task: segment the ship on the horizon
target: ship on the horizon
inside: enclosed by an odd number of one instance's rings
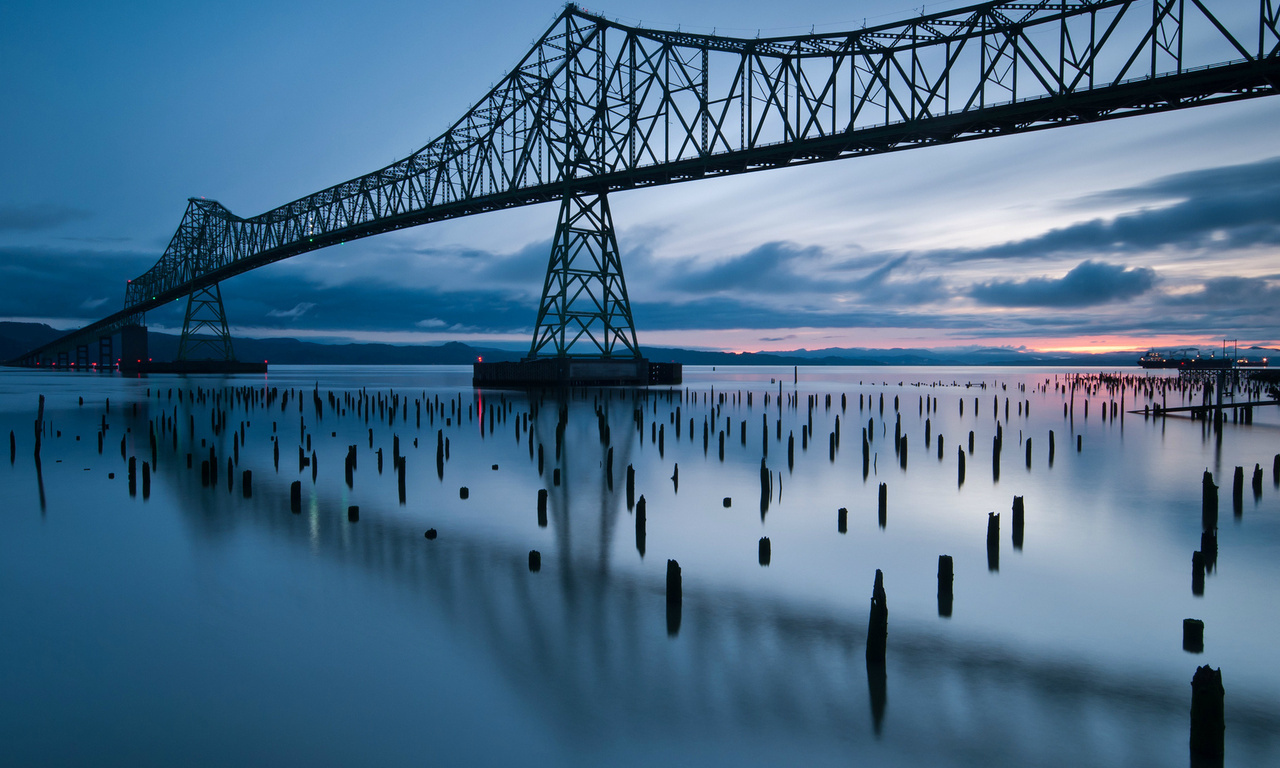
[[[1250,360],[1245,358],[1217,357],[1211,352],[1209,358],[1201,357],[1198,350],[1190,349],[1197,353],[1193,358],[1185,356],[1188,349],[1176,350],[1183,354],[1179,357],[1166,357],[1154,349],[1150,350],[1137,361],[1143,369],[1167,369],[1200,370],[1226,368],[1268,368],[1268,357],[1257,360]]]
[[[1167,358],[1162,355],[1157,350],[1151,349],[1139,359],[1138,364],[1145,369],[1155,369],[1180,368],[1185,361],[1185,357],[1180,359],[1171,358]]]

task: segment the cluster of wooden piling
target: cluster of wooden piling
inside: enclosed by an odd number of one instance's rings
[[[202,486],[232,490],[252,416],[271,421],[270,444],[276,473],[283,436],[276,421],[297,416],[298,473],[310,472],[313,485],[319,480],[318,446],[312,441],[336,420],[363,420],[379,476],[383,469],[383,447],[375,447],[375,424],[390,430],[392,461],[400,503],[406,504],[406,459],[397,430],[408,432],[416,449],[423,422],[436,431],[435,460],[437,477],[443,481],[451,453],[448,429],[478,428],[480,440],[492,439],[500,427],[528,450],[530,464],[552,489],[561,485],[569,400],[592,400],[603,455],[602,470],[610,493],[614,482],[614,449],[609,413],[616,406],[630,409],[634,436],[642,447],[647,437],[664,460],[668,427],[676,444],[701,438],[704,456],[709,456],[714,434],[718,461],[734,459],[733,450],[753,456],[758,444],[761,516],[780,498],[784,474],[794,472],[797,460],[796,431],[800,432],[799,454],[802,459],[815,435],[814,410],[827,412],[826,462],[840,462],[841,432],[851,429],[864,480],[877,469],[878,450],[888,455],[888,444],[877,440],[877,419],[883,438],[893,422],[893,463],[905,473],[912,443],[923,438],[926,461],[936,445],[937,460],[945,460],[947,445],[944,435],[933,430],[940,399],[931,393],[918,395],[918,426],[904,426],[904,394],[892,395],[892,413],[886,414],[886,393],[858,393],[854,415],[850,395],[774,392],[669,390],[638,392],[581,389],[532,396],[521,413],[505,395],[434,396],[360,391],[322,392],[318,386],[311,389],[262,387],[147,389],[147,456],[121,435],[121,458],[126,461],[129,493],[149,498],[151,475],[156,471],[162,445],[191,471],[198,465]],[[1203,380],[1125,375],[1053,376],[1031,386],[1038,391],[1062,394],[1064,420],[1089,419],[1091,401],[1103,421],[1123,420],[1128,405],[1167,414],[1170,396],[1185,402],[1208,392]],[[992,425],[992,480],[999,483],[1006,430],[1011,444],[1016,434],[1028,471],[1037,455],[1052,468],[1056,455],[1055,430],[1034,437],[1041,453],[1033,453],[1033,438],[1013,420],[1030,418],[1031,402],[1021,384],[1012,397],[1006,385],[989,394],[987,382],[979,382],[977,396],[961,395],[956,402],[960,418]],[[1200,546],[1193,554],[1193,593],[1203,596],[1205,574],[1214,572],[1217,556],[1217,486],[1207,471],[1203,479],[1203,527]],[[867,667],[884,669],[887,644],[887,610],[882,571],[876,570],[867,640]],[[627,508],[634,511],[636,550],[644,558],[649,518],[645,495],[636,496],[636,470],[628,463],[625,476]],[[681,569],[675,560],[667,560],[667,625],[669,634],[678,635],[683,607]],[[937,576],[938,616],[953,615],[955,574],[952,556],[940,555]],[[991,511],[987,528],[987,568],[997,573],[1000,563],[1000,514]],[[1022,550],[1025,527],[1025,500],[1014,495],[1010,518],[1013,549]],[[359,476],[359,443],[347,445],[342,474],[347,488],[354,489]],[[958,485],[966,481],[966,459],[975,453],[976,429],[956,444]],[[1194,653],[1204,650],[1204,622],[1185,620],[1183,646]],[[555,418],[554,445],[543,445],[530,427],[544,410]],[[1237,466],[1232,479],[1232,504],[1237,517],[1243,512],[1245,466]],[[35,425],[34,455],[39,469],[42,438],[48,434],[42,395]],[[887,527],[889,482],[878,482],[878,525]],[[290,482],[290,511],[300,515],[303,505],[303,480]],[[759,537],[756,562],[763,567],[772,565],[772,539]],[[1264,469],[1258,461],[1248,478],[1255,500],[1263,493]],[[548,526],[548,487],[537,495],[537,526]],[[768,466],[769,448],[780,450],[785,439],[786,469]],[[110,403],[106,400],[97,439],[100,454],[108,431]],[[253,497],[252,469],[239,471],[241,495]],[[230,452],[222,455],[206,436],[230,436]],[[208,409],[197,428],[196,413],[178,414],[183,403]],[[528,571],[541,571],[542,553],[529,550]],[[847,534],[849,509],[837,511],[837,532]],[[680,467],[673,461],[670,478],[674,493],[679,491]],[[761,406],[759,434],[750,425],[757,399]],[[346,520],[360,521],[360,505],[349,504]],[[1273,481],[1280,486],[1280,456],[1272,462]],[[10,432],[11,463],[17,458],[17,436]],[[459,499],[469,499],[470,487],[459,485]],[[1240,422],[1251,423],[1252,411],[1241,411]],[[424,538],[434,540],[438,532],[430,527]],[[1077,453],[1083,449],[1081,435],[1075,434]],[[731,496],[723,497],[723,507],[731,508]],[[138,402],[128,407],[137,418]]]

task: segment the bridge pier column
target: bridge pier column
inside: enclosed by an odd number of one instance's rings
[[[113,368],[115,364],[113,348],[113,338],[111,335],[99,336],[98,353],[98,366],[101,368]]]
[[[146,362],[149,358],[146,326],[139,325],[126,325],[120,329],[121,345],[121,367],[126,369],[135,368],[140,362]]]
[[[69,352],[65,349],[57,352],[57,366],[62,368],[69,367]]]
[[[87,344],[78,344],[76,347],[76,367],[83,368],[89,368],[89,348]]]

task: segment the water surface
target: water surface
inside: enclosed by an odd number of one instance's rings
[[[1063,415],[1065,372],[1039,369],[685,368],[685,386],[663,391],[576,390],[566,399],[470,389],[468,368],[277,368],[265,377],[124,377],[6,371],[0,374],[0,429],[16,434],[15,461],[0,468],[6,492],[0,527],[0,739],[13,765],[307,764],[762,765],[1184,765],[1192,673],[1201,663],[1221,668],[1227,693],[1226,765],[1280,762],[1280,666],[1275,657],[1280,495],[1270,462],[1280,448],[1280,413],[1258,408],[1250,425],[1100,414],[1119,392],[1076,393],[1073,411]],[[1217,565],[1194,596],[1190,556],[1201,546],[1201,475],[1207,468],[1221,486]],[[885,673],[868,673],[864,651],[875,570],[883,571],[890,619]],[[666,561],[680,562],[684,589],[678,629],[668,623]],[[940,554],[955,559],[951,616],[939,616],[936,573]],[[624,486],[628,464],[646,504],[643,550]],[[1204,654],[1182,650],[1182,619],[1205,620]],[[294,390],[284,407],[226,399],[230,393]],[[32,453],[38,394],[47,396],[39,473]],[[1012,498],[1026,499],[1022,548],[1012,543]],[[998,569],[987,551],[988,512],[1000,512]],[[369,416],[329,405],[363,393],[376,399]],[[212,448],[220,467],[215,487],[201,487],[200,464]],[[405,503],[400,503],[392,452],[397,435],[405,463]],[[158,430],[154,470],[144,499],[140,463],[152,461],[148,427]],[[299,468],[298,447],[310,436],[318,470]],[[1242,506],[1233,509],[1231,475],[1245,467]],[[896,419],[907,438],[907,468],[893,448]],[[437,431],[449,441],[449,460],[436,470]],[[351,487],[342,472],[349,445],[358,446]],[[302,510],[290,513],[289,484],[301,480]],[[869,471],[863,476],[861,438],[870,418]],[[395,392],[401,408],[393,418],[375,402]],[[537,518],[538,489],[549,491],[546,526]],[[187,392],[199,387],[224,397],[193,404]],[[992,454],[997,425],[1004,431],[997,479]],[[766,447],[771,488],[762,496],[760,463]],[[140,467],[133,496],[126,480],[129,455]],[[1249,485],[1255,463],[1265,470],[1260,496]],[[770,538],[770,564],[759,564],[759,539]],[[828,448],[838,415],[842,434],[833,460]],[[558,461],[555,437],[562,407],[567,414]],[[877,514],[880,483],[888,496],[883,527]],[[252,498],[242,494],[242,471],[252,471]],[[529,550],[541,552],[541,571],[529,572]],[[802,448],[813,394],[813,438]],[[966,453],[966,480],[958,483],[958,450]],[[213,413],[225,409],[226,428],[214,431]],[[1148,403],[1126,389],[1126,409]]]

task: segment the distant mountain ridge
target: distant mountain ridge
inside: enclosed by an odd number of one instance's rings
[[[805,365],[862,366],[1083,366],[1112,368],[1135,366],[1142,351],[1130,351],[1093,354],[1073,353],[1051,353],[996,347],[930,349],[926,348],[833,348],[776,352],[737,353],[644,346],[643,352],[652,361],[675,362],[691,365],[762,365],[785,366]],[[233,345],[240,360],[264,360],[277,365],[466,365],[478,361],[512,361],[522,359],[524,352],[449,342],[438,345],[399,345],[376,343],[325,344],[289,338],[268,339],[236,338]],[[0,360],[10,360],[65,333],[41,323],[0,322]],[[178,335],[148,332],[148,345],[153,360],[171,360],[177,355]],[[1240,353],[1253,358],[1280,355],[1277,350],[1254,346]]]

